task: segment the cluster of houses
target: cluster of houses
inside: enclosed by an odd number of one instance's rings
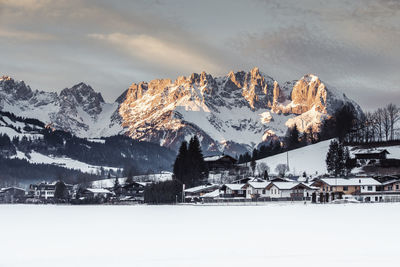
[[[276,177],[269,179],[264,179],[247,176],[227,183],[208,183],[208,184],[186,189],[184,192],[186,202],[199,202],[208,203],[212,202],[253,201],[294,201],[331,202],[339,202],[344,199],[350,199],[361,202],[383,202],[400,201],[400,176],[364,177],[344,177],[340,178],[324,177],[306,178],[300,177],[280,178]],[[211,173],[217,173],[221,170],[232,170],[241,171],[233,158],[225,155],[204,158]],[[360,149],[354,152],[356,161],[365,164],[379,164],[385,160],[388,153],[388,150],[374,149]]]
[[[99,204],[112,201],[143,203],[144,199],[144,189],[147,183],[145,182],[130,182],[118,187],[116,191],[113,187],[101,188],[83,188],[78,185],[65,184],[66,197],[62,199],[65,202],[70,202],[76,204]],[[31,203],[35,204],[42,203],[54,203],[56,199],[55,198],[56,186],[57,182],[47,183],[49,182],[41,182],[36,184],[31,184],[27,190],[22,188],[13,186],[0,189],[0,203]]]
[[[316,203],[338,202],[342,200],[351,199],[358,202],[385,202],[400,201],[400,176],[362,177],[342,178],[316,177],[252,177],[247,166],[236,164],[236,159],[226,155],[206,157],[204,159],[210,174],[207,184],[185,189],[183,193],[183,199],[187,202],[213,203],[219,202],[278,201],[310,201]],[[112,182],[93,188],[76,185],[65,184],[66,196],[65,201],[77,204],[102,203],[108,202],[129,203],[145,203],[144,194],[146,186],[154,181],[143,182],[131,181],[123,183],[116,188]],[[40,182],[29,186],[27,190],[17,187],[0,188],[0,203],[51,203],[55,201],[55,196],[57,183]],[[360,150],[354,152],[355,160],[362,164],[380,164],[385,162],[388,151],[376,149]],[[226,175],[223,180],[222,174]]]
[[[315,203],[323,203],[346,199],[350,198],[360,202],[389,202],[400,201],[400,177],[392,176],[387,176],[378,178],[364,177],[340,178],[317,178],[308,182],[302,182],[296,181],[286,178],[276,178],[268,181],[258,178],[249,178],[243,179],[227,184],[208,184],[186,189],[185,192],[185,202],[197,202],[208,203],[219,202],[274,201],[311,201]]]

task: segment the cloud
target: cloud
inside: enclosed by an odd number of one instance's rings
[[[25,31],[15,30],[8,30],[0,27],[0,38],[16,39],[20,40],[31,41],[40,41],[51,40],[55,39],[55,36],[50,34],[41,33]]]
[[[32,72],[35,79],[41,79],[36,88],[50,89],[61,88],[83,80],[97,86],[112,99],[133,82],[158,78],[173,78],[203,70],[216,76],[225,74],[230,70],[247,70],[254,66],[281,82],[298,78],[307,73],[315,73],[324,81],[335,86],[361,103],[363,107],[371,106],[372,99],[377,101],[376,105],[385,104],[382,95],[396,96],[400,79],[396,72],[400,66],[400,1],[386,0],[371,0],[359,1],[339,0],[335,1],[309,0],[296,1],[290,0],[217,1],[207,0],[201,1],[161,0],[115,0],[0,0],[0,66],[0,72],[14,73],[24,80]]]
[[[89,34],[89,37],[99,40],[107,42],[113,45],[115,49],[123,49],[128,54],[134,58],[149,62],[153,64],[161,65],[167,68],[174,68],[183,71],[186,69],[200,69],[212,72],[220,70],[220,67],[206,54],[200,54],[196,50],[179,44],[166,41],[156,37],[150,36],[145,34],[131,35],[115,32],[117,33],[105,34]]]
[[[32,9],[37,9],[42,8],[49,5],[54,1],[50,0],[0,0],[0,5],[4,7],[13,8]]]

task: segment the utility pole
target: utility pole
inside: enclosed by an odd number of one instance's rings
[[[185,192],[185,184],[182,184],[182,203],[184,203],[185,199],[185,195],[184,190]]]
[[[289,166],[289,159],[288,150],[287,153],[287,169],[289,170],[290,169]]]

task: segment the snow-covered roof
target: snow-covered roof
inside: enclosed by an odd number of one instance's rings
[[[400,182],[400,180],[396,179],[392,179],[394,180],[391,180],[381,183],[383,185],[394,184],[392,183]]]
[[[207,189],[216,187],[219,185],[213,184],[205,184],[207,185],[202,185],[186,189],[184,191],[188,193],[193,193],[200,192]]]
[[[86,190],[91,192],[94,193],[99,193],[110,194],[111,192],[109,190],[100,188],[87,188]]]
[[[385,153],[383,152],[390,154],[386,149],[373,148],[370,148],[366,149],[356,149],[352,151],[355,154],[376,154]]]
[[[243,190],[243,187],[247,184],[225,184],[223,185],[232,190]]]
[[[307,184],[296,182],[270,182],[271,186],[274,185],[279,189],[282,190],[290,190],[297,186],[301,185],[310,189],[314,189],[314,188],[307,185]]]
[[[362,177],[358,178],[324,178],[318,179],[330,186],[351,186],[376,185],[381,185],[381,183],[376,180],[372,178],[367,178]]]
[[[276,186],[278,189],[285,190],[289,190],[296,186],[300,184],[301,183],[295,182],[271,182],[271,184]]]
[[[4,187],[6,188],[2,188],[1,187],[0,192],[4,192],[8,190],[13,189],[25,191],[25,189],[17,187]]]
[[[204,157],[204,161],[215,161],[220,159],[225,156],[223,155],[218,155],[214,156]]]
[[[214,155],[216,156],[212,156],[204,157],[204,161],[216,161],[222,158],[227,157],[232,158],[231,156],[227,155]]]
[[[271,182],[270,182],[264,181],[266,182],[248,182],[248,185],[256,189],[263,189],[267,187]]]
[[[202,198],[214,198],[220,196],[220,191],[221,190],[217,189],[213,191],[205,194],[199,197]]]

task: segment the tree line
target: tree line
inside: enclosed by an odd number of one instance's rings
[[[366,112],[364,117],[354,121],[352,127],[351,131],[348,132],[346,136],[345,141],[351,143],[365,143],[391,141],[400,139],[400,135],[399,128],[397,128],[400,121],[400,108],[396,105],[391,103],[384,107],[371,112]]]

